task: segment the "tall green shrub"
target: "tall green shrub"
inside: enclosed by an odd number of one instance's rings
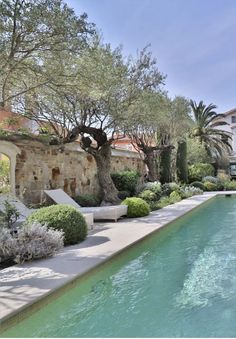
[[[127,191],[131,194],[129,195],[134,195],[135,191],[138,181],[139,176],[137,172],[138,171],[130,170],[122,170],[124,171],[113,172],[111,175],[113,181],[118,191]]]
[[[188,179],[188,174],[187,155],[187,144],[186,140],[182,140],[178,142],[177,154],[176,161],[176,165],[177,177],[180,182],[187,183]]]
[[[163,149],[160,155],[160,181],[162,184],[171,182],[172,181],[171,168],[171,155],[172,149],[170,148],[165,148],[167,149]]]
[[[196,164],[189,166],[189,182],[197,181],[201,181],[203,177],[208,176],[214,176],[214,168],[211,164],[203,163],[196,163]]]
[[[10,175],[10,161],[8,160],[0,160],[0,193],[7,193],[10,189],[9,179]]]

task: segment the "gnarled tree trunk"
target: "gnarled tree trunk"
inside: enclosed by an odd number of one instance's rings
[[[152,182],[158,180],[158,176],[157,169],[156,159],[154,151],[150,151],[145,153],[144,163],[147,165],[148,171],[148,180]]]
[[[96,162],[97,168],[98,179],[103,198],[103,200],[102,204],[110,204],[114,205],[120,203],[120,199],[118,197],[118,191],[115,186],[112,179],[110,174],[111,164],[111,149],[110,144],[106,143],[108,144],[102,145],[100,149],[93,153]]]
[[[81,125],[74,128],[68,136],[66,141],[69,142],[73,141],[77,139],[78,135],[82,135],[81,142],[81,147],[87,152],[93,156],[96,162],[98,179],[103,199],[102,204],[105,205],[115,205],[120,203],[120,199],[118,197],[118,191],[115,186],[111,177],[110,171],[111,169],[111,144],[112,140],[108,140],[106,133],[101,129]],[[92,141],[92,137],[97,143],[96,147],[92,145]],[[91,135],[86,137],[84,135],[85,133]]]

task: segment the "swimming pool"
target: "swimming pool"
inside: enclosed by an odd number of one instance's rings
[[[74,288],[20,323],[3,333],[3,337],[236,337],[236,197],[229,197],[218,197],[208,202],[155,234],[102,267],[96,275],[84,280],[79,280]]]

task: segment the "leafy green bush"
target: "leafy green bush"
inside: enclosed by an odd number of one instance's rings
[[[161,193],[162,189],[161,187],[161,183],[156,181],[154,182],[149,182],[145,183],[144,188],[143,186],[143,190],[147,190],[146,189],[151,191],[155,193],[156,194],[157,194]]]
[[[130,197],[130,192],[126,191],[119,191],[118,194],[119,199],[123,200],[127,198],[128,197]]]
[[[156,200],[159,200],[161,196],[162,192],[162,188],[160,183],[156,181],[157,182],[148,182],[143,185],[141,190],[141,194],[144,191],[148,190],[154,192],[156,196]]]
[[[218,179],[221,183],[225,183],[230,181],[230,175],[227,174],[223,172],[223,173],[218,171],[217,177]]]
[[[194,196],[192,195],[196,195],[203,194],[203,190],[198,187],[193,186],[189,185],[191,186],[182,187],[181,190],[181,195],[182,199],[188,198]],[[205,191],[205,187],[203,186],[204,188]],[[202,183],[200,184],[204,185]]]
[[[160,208],[158,209],[160,209],[169,205],[173,203],[171,202],[169,197],[165,196],[166,197],[162,197],[156,205],[156,209]]]
[[[152,201],[157,201],[157,198],[155,193],[150,190],[144,190],[144,191],[140,193],[138,197],[148,202],[148,203]]]
[[[217,190],[220,191],[224,191],[225,190],[225,186],[224,183],[223,183],[219,181],[217,184]]]
[[[162,193],[163,195],[167,195],[167,196],[171,194],[173,191],[177,191],[180,190],[180,186],[174,182],[170,182],[172,183],[166,183],[162,185]]]
[[[6,193],[10,191],[9,175],[10,171],[10,161],[8,160],[0,160],[0,193]]]
[[[19,218],[20,216],[20,212],[18,211],[16,207],[7,200],[6,199],[3,203],[3,207],[4,207],[0,212],[0,221],[2,222],[3,226],[5,226],[10,229],[14,229],[14,225]]]
[[[158,201],[153,201],[149,202],[149,204],[151,211],[153,211],[157,210],[161,208],[160,205],[160,200]]]
[[[204,191],[205,189],[205,187],[203,183],[199,181],[196,181],[192,182],[190,186],[192,186],[200,189]]]
[[[209,182],[205,182],[204,185],[206,191],[217,191],[217,184],[216,184]]]
[[[123,170],[125,171],[113,172],[111,175],[113,181],[118,191],[126,191],[130,192],[130,195],[133,195],[135,192],[136,184],[137,186],[139,176],[137,172],[133,170]]]
[[[171,193],[169,197],[170,202],[173,204],[182,200],[181,197],[182,196],[178,193],[180,192],[175,191],[171,192]]]
[[[224,172],[218,172],[217,178],[218,180],[217,187],[219,191],[227,190],[229,188],[226,188],[231,186],[231,185],[230,182],[231,184],[230,176]],[[233,183],[232,187],[234,187],[234,185]],[[234,189],[236,188],[232,188]]]
[[[127,216],[132,218],[133,217],[140,217],[148,215],[150,212],[150,208],[148,203],[142,199],[141,198],[133,197],[131,198],[126,198],[122,203],[123,205],[127,205],[128,207],[128,211]]]
[[[57,230],[64,231],[64,245],[70,245],[75,244],[85,239],[87,234],[87,225],[85,220],[82,214],[75,208],[69,205],[58,204],[60,205],[53,205],[48,207],[44,207],[32,213],[27,219],[27,224],[29,223],[38,222],[43,225],[47,225],[47,227]]]
[[[165,196],[160,199],[160,200],[151,206],[152,210],[155,210],[163,208],[169,205],[173,204],[182,200],[181,196],[179,192],[180,191],[173,191],[170,195],[169,197]]]
[[[210,182],[216,184],[218,184],[219,180],[217,177],[211,176],[206,176],[202,178],[202,182],[204,183],[205,182]]]
[[[213,176],[215,171],[213,166],[211,164],[203,163],[196,163],[196,164],[189,166],[189,182],[197,181],[201,181],[203,177],[208,176]]]
[[[227,182],[224,183],[225,190],[236,190],[236,181],[229,181]]]
[[[99,206],[100,202],[99,198],[91,194],[86,194],[82,195],[79,195],[74,198],[75,201],[82,207],[90,207]]]

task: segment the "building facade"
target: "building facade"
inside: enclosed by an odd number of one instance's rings
[[[18,114],[4,109],[0,109],[0,128],[4,130],[17,132],[21,130],[26,130],[32,133],[37,133],[39,126],[36,122],[23,117]]]
[[[231,151],[229,156],[230,168],[230,173],[232,177],[236,178],[236,108],[233,109],[224,113],[224,117],[219,119],[221,120],[219,121],[223,121],[227,123],[227,125],[223,125],[216,128],[219,129],[229,132],[230,133],[231,133],[232,140],[230,140],[231,145],[232,147],[232,151]]]

